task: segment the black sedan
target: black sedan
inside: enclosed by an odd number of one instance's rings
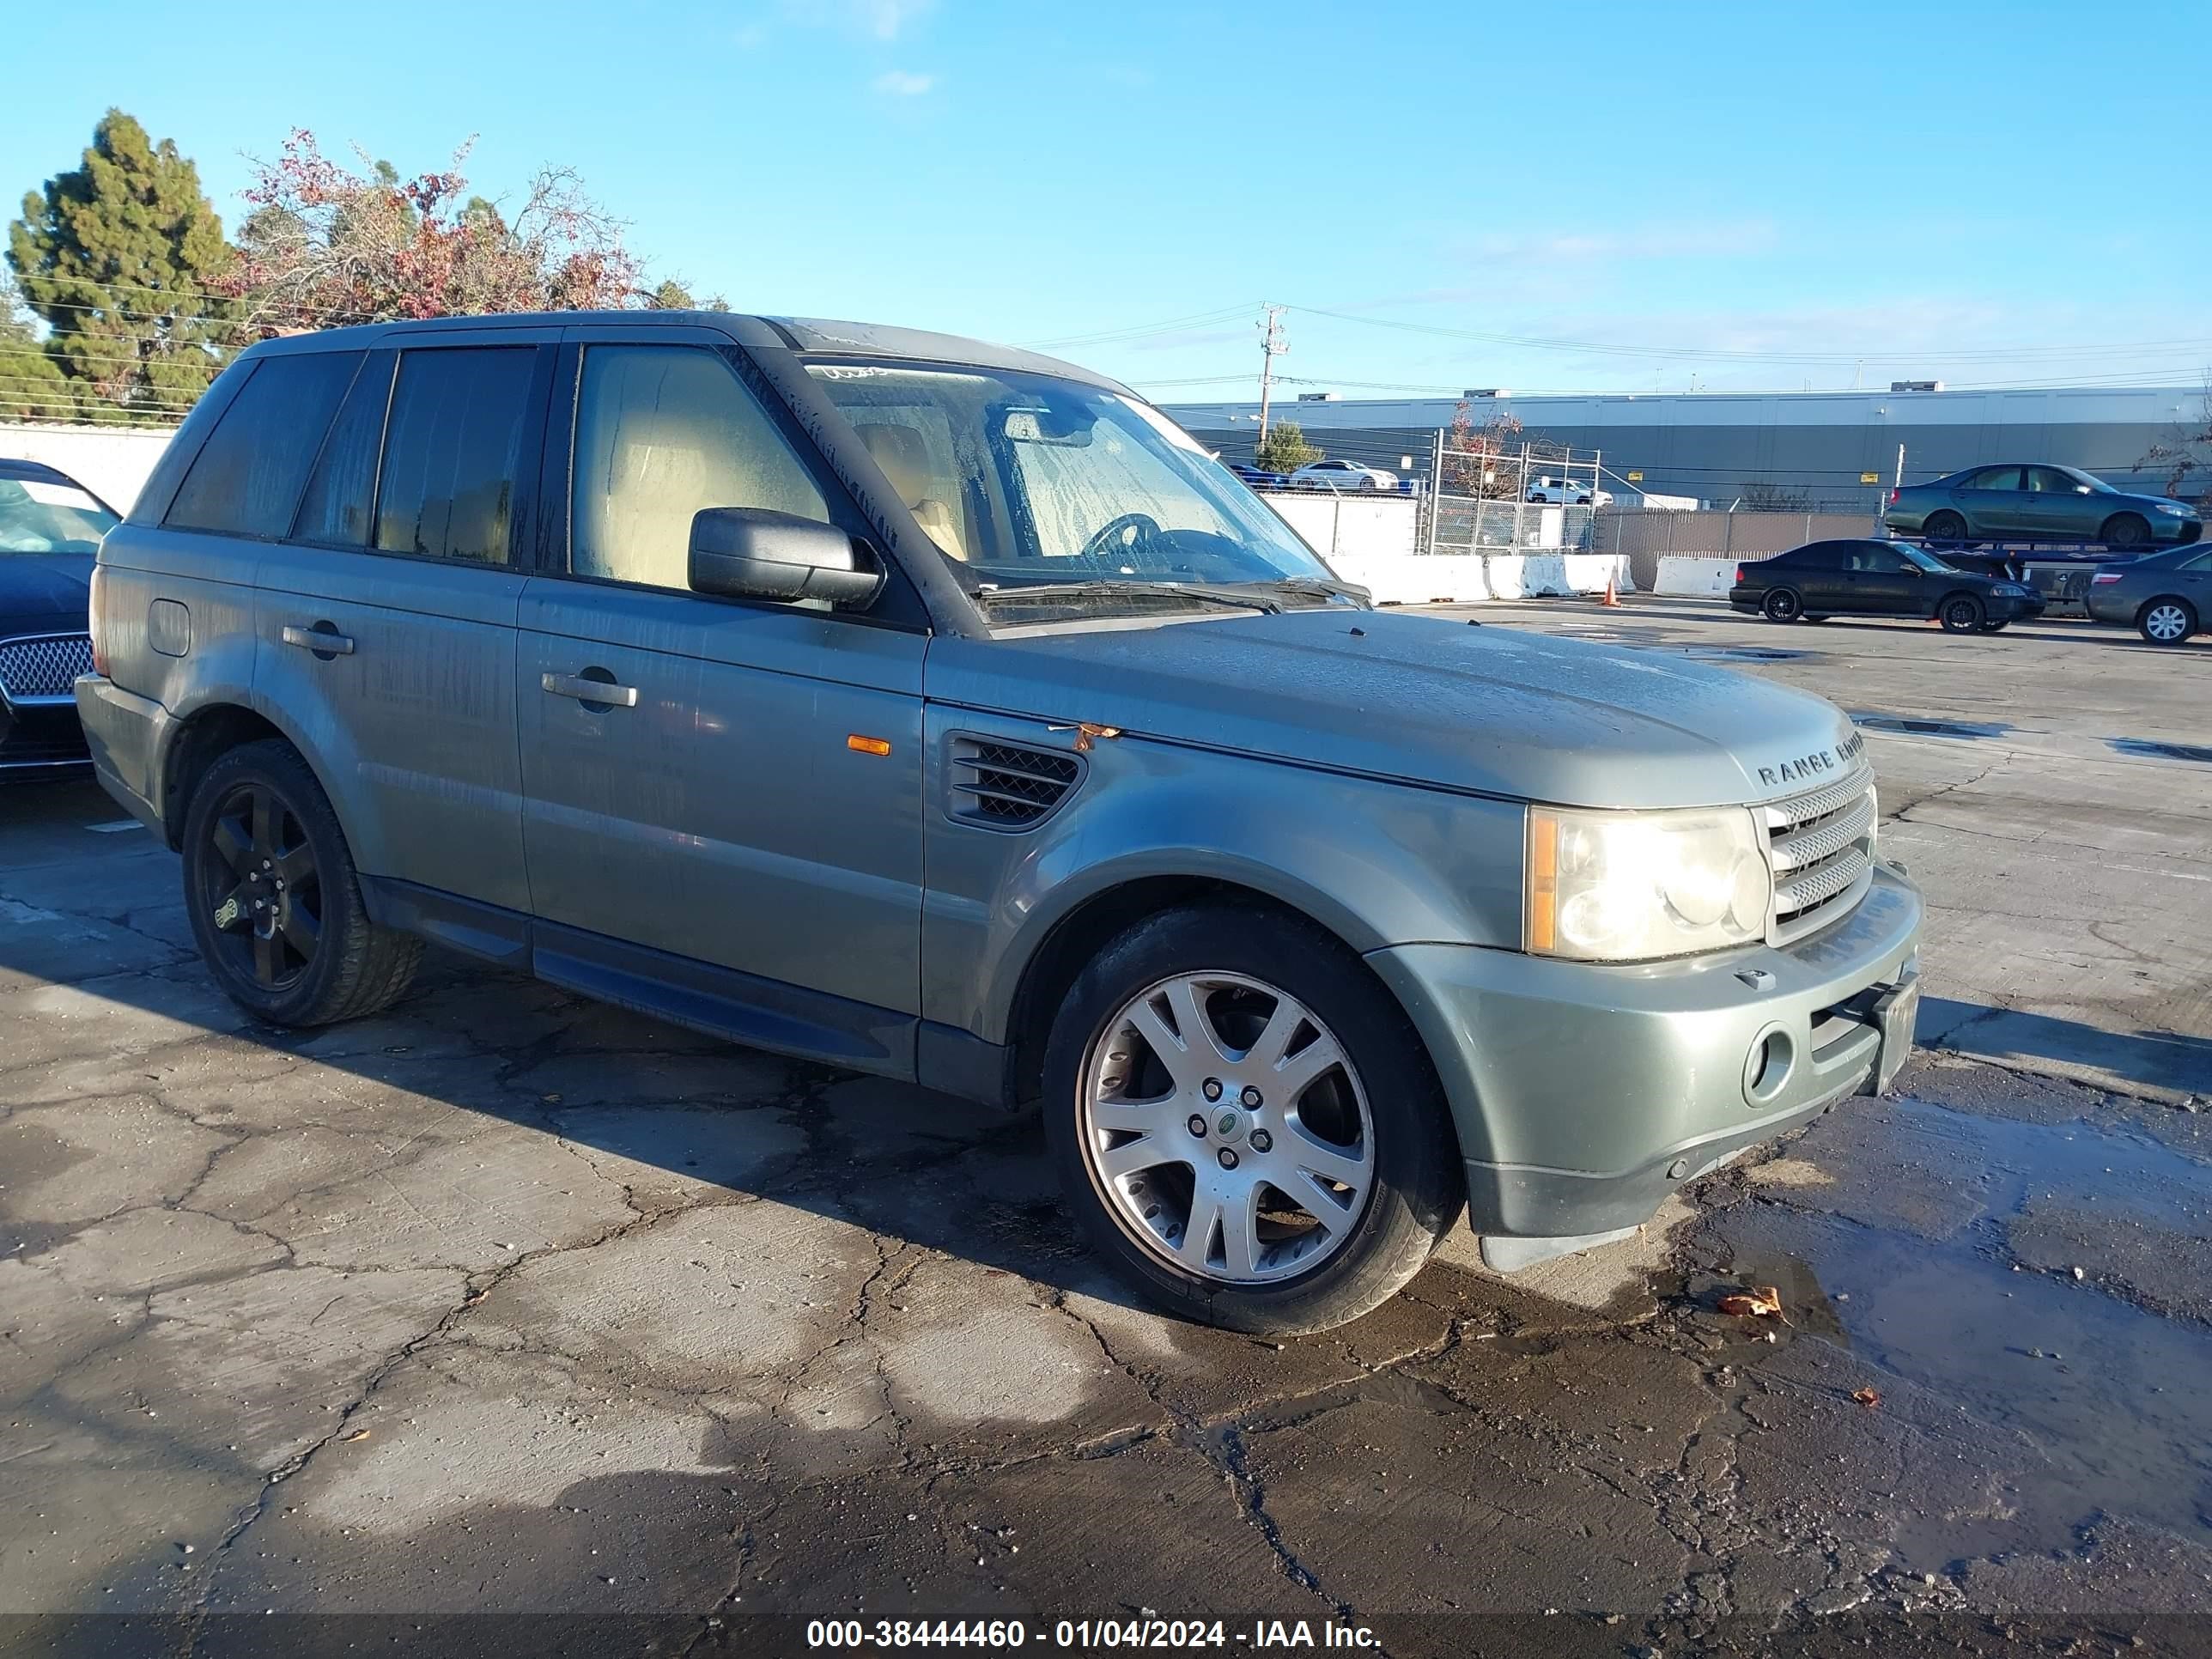
[[[1820,622],[1832,615],[1892,616],[1939,619],[1947,630],[1958,633],[1997,632],[2013,621],[2031,619],[2042,612],[2045,602],[2034,590],[2018,581],[1960,570],[1919,548],[1905,544],[1857,539],[1815,542],[1759,562],[1739,564],[1729,597],[1731,607],[1780,623]]]
[[[2212,549],[2185,546],[2103,568],[2093,574],[2086,596],[2087,609],[2094,621],[2136,628],[2146,641],[2157,646],[2179,646],[2212,623]]]
[[[92,668],[88,611],[89,584],[100,538],[119,519],[111,507],[67,475],[42,463],[0,459],[0,782],[74,772],[88,763],[74,700],[73,680]]]

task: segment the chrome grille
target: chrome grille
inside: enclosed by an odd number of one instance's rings
[[[968,738],[957,738],[951,745],[951,813],[955,819],[1003,831],[1028,829],[1052,814],[1080,779],[1084,763],[1073,755]]]
[[[1871,771],[1869,768],[1838,783],[1762,808],[1775,890],[1770,942],[1789,943],[1848,915],[1870,884],[1877,812]]]
[[[15,703],[67,701],[73,697],[74,679],[94,670],[89,635],[76,634],[14,639],[0,641],[0,696]]]

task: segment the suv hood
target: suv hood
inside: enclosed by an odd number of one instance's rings
[[[83,632],[88,625],[89,586],[95,559],[88,554],[15,554],[0,552],[0,635],[47,632]]]
[[[930,701],[1064,723],[1086,721],[1120,727],[1125,733],[1453,789],[1579,806],[1650,807],[1747,803],[1799,794],[1847,771],[1861,744],[1849,718],[1825,699],[1666,653],[1593,644],[1437,617],[1330,608],[1136,627],[1009,632],[990,641],[937,636],[929,646],[925,691]]]

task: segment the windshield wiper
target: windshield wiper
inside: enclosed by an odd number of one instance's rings
[[[1370,603],[1364,596],[1364,591],[1352,585],[1329,579],[1308,576],[1285,576],[1267,580],[1253,585],[1303,593],[1308,593],[1348,599],[1363,605]]]
[[[1272,614],[1280,612],[1282,606],[1262,594],[1206,584],[1102,579],[1094,580],[1038,584],[1022,583],[982,586],[976,596],[986,606],[1036,598],[1111,599],[1126,597],[1187,598]]]

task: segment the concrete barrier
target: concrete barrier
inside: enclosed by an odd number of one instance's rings
[[[121,512],[127,513],[173,434],[167,428],[87,426],[0,422],[0,457],[40,461],[69,474]]]
[[[1627,560],[1610,555],[1445,555],[1400,556],[1339,555],[1329,562],[1340,576],[1370,589],[1377,603],[1413,605],[1602,593],[1609,576],[1620,592],[1627,589]]]
[[[1331,566],[1344,580],[1368,588],[1377,604],[1416,605],[1437,602],[1468,602],[1486,600],[1493,596],[1486,577],[1486,560],[1475,556],[1370,556],[1340,554],[1328,560]]]
[[[1677,556],[1659,557],[1654,592],[1662,595],[1693,597],[1724,597],[1732,586],[1738,562],[1735,559]]]

